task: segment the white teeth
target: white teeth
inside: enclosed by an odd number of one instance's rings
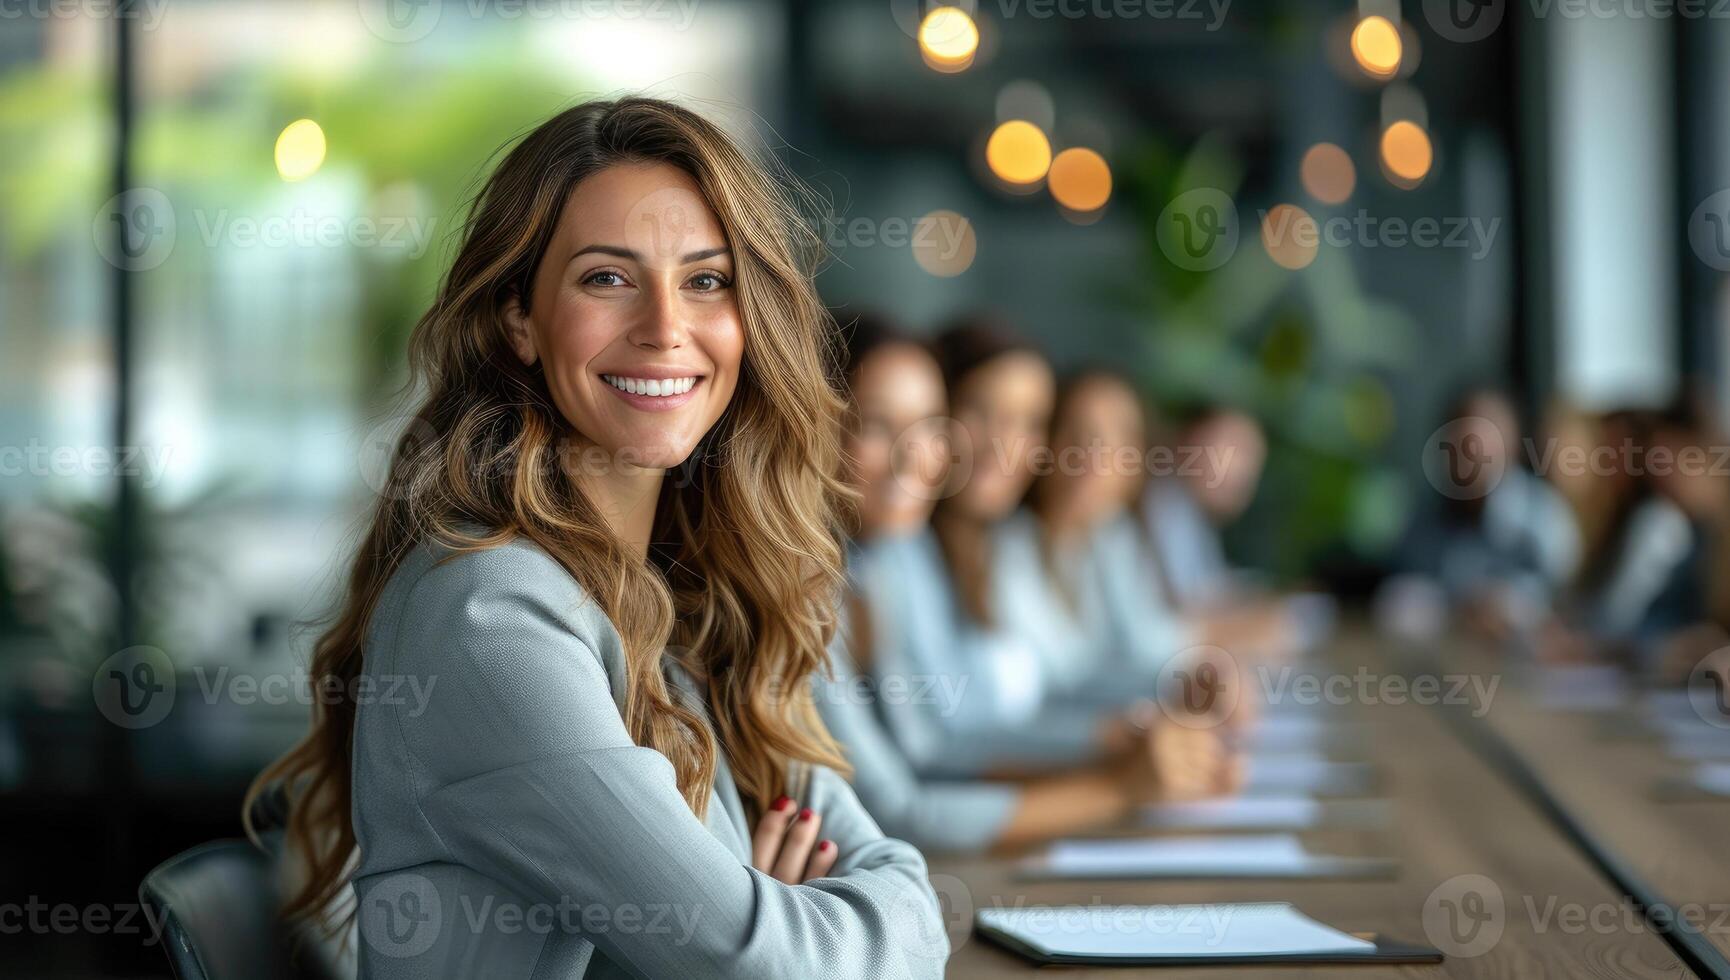
[[[656,397],[663,397],[680,394],[690,391],[697,381],[697,377],[689,377],[673,379],[642,379],[603,374],[603,379],[615,387],[628,393]]]

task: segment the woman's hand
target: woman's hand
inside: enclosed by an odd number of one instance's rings
[[[795,885],[827,875],[837,861],[838,849],[833,841],[818,839],[821,817],[809,808],[799,809],[794,801],[784,795],[760,818],[753,839],[752,866],[789,885]]]
[[[1136,747],[1122,758],[1120,775],[1134,798],[1144,801],[1175,801],[1199,799],[1229,794],[1240,788],[1244,777],[1243,759],[1227,743],[1224,730],[1213,727],[1193,727],[1160,717],[1148,726]]]

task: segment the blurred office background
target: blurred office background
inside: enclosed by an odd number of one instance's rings
[[[395,432],[405,339],[448,258],[462,203],[498,146],[562,106],[589,96],[644,90],[702,107],[813,188],[806,210],[831,250],[818,284],[839,318],[882,310],[923,331],[978,307],[1000,311],[1066,367],[1105,362],[1130,371],[1170,414],[1217,402],[1247,407],[1270,430],[1269,475],[1231,546],[1271,580],[1367,595],[1413,514],[1432,494],[1419,457],[1451,394],[1470,381],[1506,385],[1531,418],[1563,402],[1586,410],[1663,403],[1688,386],[1723,412],[1730,363],[1722,272],[1730,267],[1730,21],[1503,2],[976,0],[946,13],[921,0],[654,0],[390,3],[151,0],[130,4],[37,0],[0,5],[0,871],[5,900],[122,904],[154,863],[200,840],[238,833],[238,800],[252,774],[300,733],[309,705],[301,666]],[[136,936],[45,933],[0,936],[26,972],[97,976],[160,976],[166,964]],[[91,682],[119,650],[152,646],[175,677],[173,710],[141,721],[95,703]]]

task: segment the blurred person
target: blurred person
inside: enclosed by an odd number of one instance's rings
[[[927,779],[899,747],[878,711],[890,677],[873,669],[883,667],[873,640],[893,633],[897,625],[876,614],[869,595],[856,588],[847,603],[847,627],[831,647],[833,678],[814,689],[820,712],[852,763],[854,786],[863,804],[886,831],[927,848],[961,852],[1019,846],[1119,822],[1139,803],[1154,799],[1184,799],[1216,791],[1206,777],[1221,768],[1209,755],[1222,749],[1213,736],[1170,725],[1155,727],[1156,735],[1110,758],[1021,782]],[[850,482],[860,495],[853,555],[921,532],[947,476],[946,398],[939,367],[926,349],[879,318],[857,320],[848,338],[845,381],[853,399],[846,450]]]
[[[1540,639],[1540,653],[1550,660],[1574,660],[1608,655],[1662,673],[1667,639],[1709,620],[1715,603],[1712,592],[1730,499],[1726,476],[1715,458],[1725,441],[1705,422],[1706,415],[1692,399],[1683,396],[1659,412],[1637,410],[1612,413],[1604,430],[1617,440],[1600,448],[1592,467],[1614,489],[1600,539],[1589,553],[1576,583],[1572,613],[1553,622]]]
[[[1266,458],[1266,437],[1258,421],[1243,411],[1220,407],[1202,408],[1178,433],[1173,445],[1174,471],[1147,480],[1139,506],[1167,594],[1183,610],[1225,606],[1241,597],[1238,582],[1225,553],[1220,531],[1241,516],[1256,495]]]
[[[1437,495],[1435,510],[1415,520],[1404,544],[1406,567],[1435,580],[1457,622],[1496,641],[1531,635],[1550,615],[1557,597],[1576,573],[1580,562],[1581,536],[1576,515],[1564,497],[1544,478],[1521,465],[1523,431],[1516,408],[1501,390],[1474,386],[1450,401],[1439,447],[1447,454],[1445,478],[1451,493]],[[1557,470],[1554,445],[1531,462]]]
[[[1154,693],[1167,662],[1208,647],[1215,670],[1246,677],[1231,667],[1240,656],[1247,671],[1252,649],[1270,640],[1265,620],[1216,611],[1187,613],[1174,607],[1158,579],[1158,566],[1149,553],[1149,541],[1130,510],[1145,481],[1146,423],[1139,395],[1126,379],[1110,371],[1095,369],[1074,375],[1059,392],[1040,474],[1033,488],[1031,505],[1002,522],[997,539],[997,603],[1013,633],[1035,640],[1050,697],[1121,704]]]
[[[258,778],[250,800],[280,784],[291,798],[287,840],[308,866],[285,911],[307,919],[354,891],[361,975],[381,978],[614,974],[665,976],[941,976],[948,947],[923,859],[912,846],[883,836],[836,770],[846,763],[814,712],[773,693],[803,685],[825,659],[841,577],[840,400],[823,373],[829,326],[802,259],[801,228],[775,182],[709,121],[667,101],[632,98],[582,103],[555,116],[510,147],[476,199],[450,272],[410,343],[418,377],[426,382],[413,439],[401,443],[354,565],[338,619],[317,645],[312,672],[321,690],[408,676],[437,677],[423,704],[383,698],[317,702],[308,738]],[[689,910],[687,941],[563,918],[550,930],[444,929],[426,952],[407,956],[394,929],[405,902],[493,903],[501,896],[541,906]]]

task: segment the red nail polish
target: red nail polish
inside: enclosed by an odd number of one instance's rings
[[[798,818],[801,821],[809,821],[814,815],[813,811],[809,808],[805,808],[800,811]]]
[[[833,841],[825,840],[819,844],[819,851],[826,853],[834,848]]]
[[[772,810],[779,811],[786,809],[792,802],[791,798],[783,794],[775,800],[772,806]]]

